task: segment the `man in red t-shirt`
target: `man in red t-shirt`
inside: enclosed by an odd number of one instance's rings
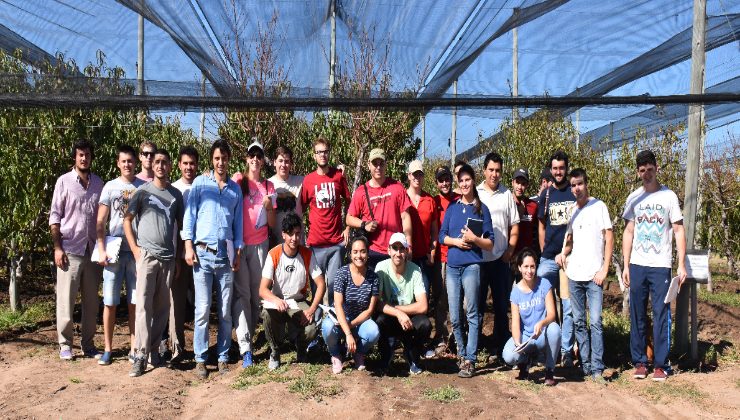
[[[413,249],[412,236],[412,224],[409,209],[412,204],[402,184],[395,180],[386,177],[386,160],[385,153],[382,149],[376,148],[369,151],[368,166],[371,176],[370,180],[355,190],[347,214],[346,223],[349,227],[361,229],[365,232],[370,242],[368,268],[374,270],[376,263],[388,258],[387,252],[390,236],[395,232],[403,232]]]
[[[408,210],[412,220],[413,240],[413,246],[412,261],[420,267],[425,288],[428,295],[434,263],[434,251],[437,247],[439,223],[438,211],[433,197],[422,189],[424,178],[423,165],[420,160],[415,160],[408,164],[408,179],[409,185],[407,192],[412,205]]]
[[[435,333],[432,342],[438,344],[438,350],[442,351],[449,338],[449,330],[447,326],[448,310],[448,302],[446,290],[446,273],[447,255],[448,247],[441,243],[438,248],[438,252],[433,251],[435,255],[435,261],[434,274],[432,277],[430,307],[434,307]],[[435,177],[439,194],[433,197],[438,215],[438,225],[442,224],[446,211],[449,204],[458,200],[460,196],[452,190],[452,174],[450,170],[447,166],[440,166],[435,172]]]
[[[343,227],[342,216],[342,199],[346,208],[349,204],[349,189],[345,176],[337,168],[329,166],[330,145],[326,139],[319,137],[314,142],[313,148],[317,169],[304,177],[300,197],[303,209],[308,209],[309,230],[306,244],[313,250],[318,265],[324,274],[327,285],[327,292],[324,296],[324,303],[330,306],[333,302],[333,282],[336,272],[342,264],[349,229]]]
[[[529,198],[525,194],[530,182],[528,172],[525,168],[519,168],[514,172],[512,182],[512,190],[514,193],[514,200],[517,207],[520,219],[518,240],[514,252],[513,260],[515,260],[517,255],[523,248],[528,247],[536,252],[540,249],[534,244],[538,244],[537,237],[537,210],[538,206],[537,202]]]

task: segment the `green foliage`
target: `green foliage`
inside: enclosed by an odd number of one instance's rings
[[[4,306],[0,307],[0,334],[21,330],[35,329],[39,323],[46,321],[53,320],[54,316],[54,302],[38,302],[27,306],[21,311],[12,311],[8,308]]]
[[[449,384],[438,388],[430,389],[426,389],[423,393],[424,397],[430,400],[439,402],[444,403],[450,403],[461,399],[462,395],[460,391],[455,387]]]
[[[0,246],[8,252],[8,257],[14,258],[20,254],[41,248],[49,244],[48,214],[56,178],[72,168],[71,147],[79,139],[89,139],[96,147],[92,170],[104,180],[109,180],[117,176],[115,148],[120,144],[129,144],[136,148],[141,141],[148,138],[167,149],[175,160],[180,145],[197,143],[190,131],[183,130],[177,119],[148,118],[146,114],[135,111],[81,110],[70,108],[48,109],[2,109],[0,115],[0,166]],[[58,54],[58,65],[52,66],[49,62],[27,65],[22,62],[20,52],[10,56],[0,50],[0,73],[7,74],[0,82],[0,93],[24,92],[36,95],[75,93],[110,95],[131,94],[133,87],[122,83],[124,72],[121,68],[107,66],[103,52],[98,53],[97,61],[80,70],[76,63]],[[84,74],[85,78],[73,77],[80,73]]]
[[[740,294],[733,291],[722,291],[709,293],[705,288],[700,288],[698,296],[700,300],[710,303],[733,307],[740,307]]]

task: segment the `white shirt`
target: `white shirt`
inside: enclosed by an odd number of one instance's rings
[[[509,243],[509,231],[510,227],[519,223],[520,221],[518,210],[512,193],[500,183],[493,193],[484,187],[485,183],[481,183],[477,188],[478,195],[482,202],[490,210],[492,224],[494,235],[494,245],[492,251],[482,251],[483,260],[487,262],[499,259],[505,252]]]
[[[262,272],[262,278],[268,278],[273,280],[272,291],[274,295],[282,299],[287,299],[304,300],[306,297],[305,293],[308,288],[305,265],[302,254],[299,252],[293,257],[288,256],[285,252],[281,252],[276,270],[273,265],[272,257],[268,254]],[[312,251],[309,270],[312,280],[322,275],[321,269],[317,264],[315,255]]]
[[[648,267],[672,268],[672,249],[673,233],[672,224],[683,219],[678,199],[675,193],[664,185],[658,191],[651,193],[645,192],[642,186],[628,196],[622,217],[628,221],[634,221],[634,232],[630,263]]]
[[[567,233],[572,235],[572,249],[568,259],[566,273],[569,279],[576,281],[591,281],[602,268],[604,260],[604,230],[611,229],[612,225],[606,205],[600,200],[590,197],[584,206],[580,208],[576,205],[570,219],[567,229]]]

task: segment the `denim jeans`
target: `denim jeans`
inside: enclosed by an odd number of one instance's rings
[[[333,284],[336,273],[341,266],[344,258],[345,250],[345,246],[341,243],[333,246],[319,247],[312,247],[316,260],[317,265],[319,266],[324,274],[324,278],[326,283],[326,291],[323,299],[323,303],[328,306],[333,306]],[[315,283],[312,282],[312,291],[315,291]]]
[[[531,342],[520,352],[515,351],[514,339],[510,338],[505,345],[502,353],[503,359],[508,365],[513,366],[524,363],[528,363],[531,356],[536,360],[541,353],[545,353],[545,367],[550,370],[554,369],[556,360],[560,346],[561,330],[558,324],[554,322],[546,326],[538,338]],[[522,335],[521,339],[522,343],[530,337]]]
[[[574,320],[575,336],[578,344],[583,372],[587,375],[598,372],[603,372],[604,368],[603,359],[604,345],[603,340],[602,317],[603,287],[591,281],[577,281],[569,280],[571,307]],[[588,317],[590,325],[590,338],[586,323],[586,305],[588,305]]]
[[[357,343],[357,353],[367,354],[378,341],[380,334],[378,327],[372,319],[368,319],[356,327],[352,328],[352,333]],[[344,348],[340,340],[346,336],[340,326],[335,324],[329,317],[325,317],[322,323],[322,335],[331,356],[343,358]]]
[[[478,309],[480,285],[480,264],[470,264],[462,267],[447,266],[446,282],[451,322],[457,346],[458,356],[475,363],[476,359],[478,337],[480,332]],[[467,339],[463,330],[463,310],[462,305],[464,296],[466,307],[468,328]]]
[[[483,320],[489,287],[490,287],[492,295],[494,319],[493,340],[493,346],[500,352],[506,342],[511,336],[509,329],[509,317],[508,313],[510,306],[510,297],[512,285],[511,271],[508,263],[507,263],[500,258],[493,261],[483,263],[482,266],[479,307],[479,325],[483,326]]]
[[[652,329],[654,349],[654,364],[655,368],[670,369],[669,356],[671,341],[671,315],[670,304],[663,303],[669,287],[671,278],[671,268],[649,267],[629,264],[630,282],[630,347],[633,364],[647,364],[647,357],[646,352],[648,328],[649,322],[647,312],[647,302],[650,294],[652,310]]]
[[[557,264],[554,259],[549,259],[542,257],[537,271],[537,276],[548,279],[552,285],[555,292],[556,302],[560,301],[562,305],[561,348],[561,353],[566,354],[572,354],[574,342],[574,331],[573,318],[570,299],[568,298],[560,299],[560,285],[559,272],[560,268]]]
[[[428,261],[427,257],[423,257],[423,258],[411,260],[419,267],[422,275],[422,279],[425,289],[428,299],[430,295],[430,283],[432,278],[435,265],[428,265],[427,262]]]
[[[233,273],[229,264],[228,258],[218,258],[211,253],[196,247],[198,262],[193,268],[195,299],[194,330],[193,347],[196,362],[203,363],[207,360],[207,354],[209,345],[208,324],[212,298],[212,292],[215,287],[216,294],[216,310],[219,322],[216,346],[219,362],[227,362],[229,349],[231,341],[232,319],[231,312],[231,305],[233,285]]]
[[[120,251],[117,263],[110,263],[103,267],[103,301],[105,306],[117,306],[120,302],[122,286],[125,278],[126,286],[127,305],[136,305],[136,262],[131,251]]]

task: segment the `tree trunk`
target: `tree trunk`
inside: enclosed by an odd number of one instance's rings
[[[21,310],[19,297],[18,293],[17,280],[17,270],[20,266],[20,259],[14,251],[10,259],[9,276],[10,274],[9,289],[9,294],[11,311],[15,312]],[[14,243],[10,246],[14,248]]]
[[[355,169],[355,174],[354,178],[352,191],[354,191],[359,187],[361,178],[362,169],[362,165],[365,159],[365,154],[368,144],[366,143],[361,145],[357,158]]]

